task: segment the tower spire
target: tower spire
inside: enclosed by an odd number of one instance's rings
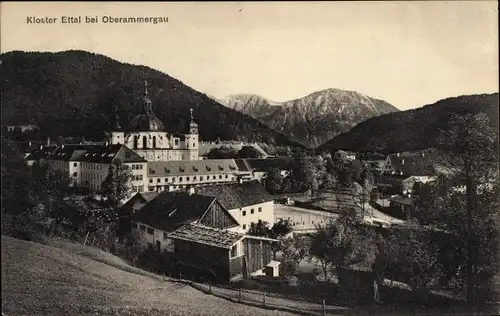
[[[152,113],[152,103],[150,97],[149,99],[148,91],[148,87],[147,80],[144,80],[144,94],[145,108],[145,112],[148,113]]]
[[[193,120],[193,110],[194,109],[190,108],[190,118],[192,122]]]

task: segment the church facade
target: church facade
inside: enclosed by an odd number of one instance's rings
[[[115,145],[123,144],[148,162],[163,161],[188,161],[199,160],[199,143],[198,126],[193,117],[192,108],[191,111],[191,118],[187,133],[179,136],[175,136],[166,132],[164,123],[153,113],[151,100],[149,97],[146,82],[145,87],[143,113],[138,115],[131,120],[126,131],[117,124],[107,140],[110,144]]]

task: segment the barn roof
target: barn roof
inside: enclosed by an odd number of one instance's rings
[[[191,194],[183,192],[162,192],[155,197],[141,209],[132,215],[131,220],[137,222],[143,223],[153,227],[167,231],[177,228],[185,224],[191,223],[201,218],[215,200],[214,197]]]
[[[220,248],[229,249],[235,244],[242,239],[245,238],[245,235],[225,230],[217,229],[197,224],[190,224],[188,225],[184,225],[173,232],[167,237],[174,239],[192,242]]]

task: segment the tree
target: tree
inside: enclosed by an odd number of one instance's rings
[[[238,151],[237,156],[240,158],[262,158],[262,153],[258,151],[255,147],[251,146],[244,146]]]
[[[132,173],[129,167],[122,163],[119,159],[115,159],[110,165],[108,170],[108,174],[102,184],[102,191],[108,202],[117,210],[119,206],[122,201],[129,197],[131,189],[130,182],[131,184]]]
[[[291,222],[288,220],[283,219],[279,219],[278,221],[274,223],[271,229],[270,233],[270,237],[273,238],[277,239],[282,238],[288,235],[293,230]]]
[[[233,147],[223,146],[219,146],[221,147],[216,147],[211,149],[207,155],[208,160],[209,159],[233,159],[238,157],[238,153]]]
[[[336,270],[340,268],[349,268],[355,265],[363,264],[369,266],[374,262],[376,251],[374,235],[371,230],[365,228],[362,224],[362,217],[356,213],[355,209],[344,209],[337,220],[331,219],[326,225],[316,224],[317,231],[313,234],[310,251],[312,256],[318,259],[326,269]]]
[[[2,137],[1,142],[1,155],[2,159],[1,168],[1,182],[2,186],[1,195],[1,214],[2,234],[13,236],[26,233],[30,234],[31,230],[31,210],[36,204],[33,197],[29,168],[26,164],[15,143]]]
[[[292,237],[294,238],[287,238],[282,241],[282,252],[281,263],[283,266],[285,276],[286,275],[293,275],[297,270],[300,262],[307,256],[309,247],[307,241],[305,237],[297,236]]]
[[[466,268],[466,295],[469,306],[473,306],[476,302],[474,291],[478,274],[488,271],[491,273],[499,267],[488,263],[498,261],[498,227],[494,224],[498,205],[498,197],[491,194],[498,181],[498,134],[485,113],[452,115],[449,121],[449,128],[441,133],[439,140],[439,147],[446,152],[446,158],[451,164],[454,169],[453,182],[458,183],[465,187],[465,195],[455,189],[436,197],[434,207],[445,216],[446,221],[434,223],[452,232],[457,236],[458,244],[465,240],[465,252],[462,257]],[[462,225],[464,218],[466,225]]]
[[[280,170],[276,168],[271,168],[267,171],[267,175],[265,179],[265,186],[268,192],[272,194],[275,194],[283,192],[284,186],[284,179],[282,175]]]
[[[268,237],[271,235],[271,231],[269,227],[268,226],[268,222],[264,221],[263,221],[259,219],[257,223],[251,223],[249,230],[247,234],[253,236]]]
[[[438,247],[433,241],[429,231],[425,231],[414,224],[410,224],[410,227],[402,229],[393,229],[383,246],[383,264],[384,271],[388,271],[390,275],[389,279],[402,281],[409,284],[416,297],[423,297],[425,299],[431,285],[436,284],[441,274],[441,267],[438,261]]]

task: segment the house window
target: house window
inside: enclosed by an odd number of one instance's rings
[[[189,181],[190,179],[190,177],[186,177],[186,181]]]
[[[258,212],[261,212],[262,211],[262,207],[259,207],[258,210]]]
[[[158,178],[157,181],[157,183],[160,183],[161,182],[161,178]]]
[[[215,174],[213,177],[214,181],[216,178]]]
[[[77,176],[77,172],[74,172],[73,175],[74,176],[76,177]]]
[[[133,186],[132,188],[133,192],[137,192],[138,187],[137,186]]]
[[[144,186],[139,186],[138,188],[138,192],[143,192],[144,190]]]
[[[165,232],[163,232],[163,238],[164,240],[168,239],[168,234]]]
[[[150,178],[149,183],[153,183],[153,179],[151,179]]]
[[[225,178],[228,179],[228,175],[225,175]]]
[[[246,216],[246,210],[243,210],[242,212],[242,216]]]
[[[133,229],[137,229],[137,223],[133,222],[131,224],[131,228]]]
[[[168,178],[165,178],[165,183],[166,183],[170,180]]]
[[[200,176],[200,181],[203,181],[204,177],[202,176]]]
[[[251,214],[254,214],[254,209],[252,207],[251,212]]]
[[[222,175],[219,175],[219,179],[222,179]]]
[[[154,231],[153,228],[147,228],[147,233],[151,235],[153,235]]]
[[[194,176],[193,179],[195,182],[197,180],[197,176]]]
[[[73,167],[77,167],[77,163],[72,164],[75,166]]]
[[[179,177],[179,182],[182,182],[183,180],[183,178],[181,177]]]
[[[243,224],[242,226],[243,230],[246,230],[246,224]]]
[[[140,225],[139,228],[140,230],[144,232],[145,230],[145,226],[144,225]]]
[[[154,191],[155,189],[155,187],[151,186],[149,187],[148,188],[149,191]]]

